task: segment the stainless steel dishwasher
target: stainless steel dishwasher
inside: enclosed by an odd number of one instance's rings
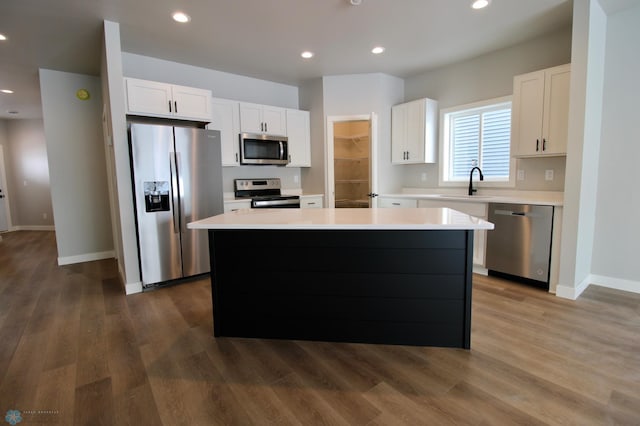
[[[491,275],[503,275],[524,278],[525,282],[549,289],[549,277],[553,216],[553,206],[494,203],[489,203],[488,221],[494,223],[495,228],[487,233],[486,258],[486,266]]]

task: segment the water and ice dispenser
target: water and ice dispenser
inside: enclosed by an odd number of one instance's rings
[[[144,186],[145,212],[149,212],[170,211],[170,203],[169,199],[170,193],[169,181],[151,181],[149,182],[143,182]]]

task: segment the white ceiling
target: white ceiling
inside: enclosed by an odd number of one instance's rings
[[[0,118],[32,118],[41,116],[38,76],[38,68],[98,75],[99,71],[102,20],[106,19],[120,23],[123,51],[294,85],[308,79],[326,75],[381,72],[404,78],[441,66],[509,46],[571,25],[572,0],[493,0],[488,8],[478,11],[470,9],[471,0],[363,0],[361,6],[352,6],[348,0],[6,0],[0,0],[0,32],[9,38],[0,42],[0,89],[13,89],[16,93],[9,95],[0,93]],[[177,24],[169,17],[177,9],[192,15],[190,24]],[[385,53],[376,57],[369,52],[378,43],[386,48]],[[305,49],[316,53],[312,60],[302,60],[299,55]],[[7,113],[11,110],[20,111],[16,116]]]

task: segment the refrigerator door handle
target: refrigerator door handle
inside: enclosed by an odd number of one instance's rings
[[[179,189],[177,169],[177,153],[171,152],[169,153],[171,180],[172,206],[172,210],[174,230],[174,234],[178,234],[180,231],[180,227],[178,215],[179,209],[178,204],[179,206]]]

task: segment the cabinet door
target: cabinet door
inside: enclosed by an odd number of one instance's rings
[[[262,120],[264,124],[264,133],[281,136],[287,136],[286,109],[277,107],[263,106],[262,115]]]
[[[545,77],[544,112],[542,133],[543,137],[543,141],[542,150],[543,154],[566,154],[568,131],[569,98],[570,78],[570,65],[565,65],[547,70]]]
[[[212,102],[212,118],[211,122],[207,127],[211,129],[219,130],[221,133],[222,166],[239,166],[239,102],[213,98]]]
[[[182,86],[172,85],[172,92],[174,108],[173,112],[177,116],[184,118],[196,119],[210,121],[212,117],[211,112],[211,91],[205,89],[201,89]]]
[[[544,71],[539,71],[514,77],[514,91],[512,109],[512,141],[514,146],[516,155],[521,156],[528,156],[540,154],[542,151],[542,128],[544,97]]]
[[[171,85],[163,83],[136,79],[126,78],[125,80],[127,107],[127,114],[144,115],[163,116],[167,117],[172,115],[174,108],[169,109],[172,100],[171,89]]]
[[[408,109],[407,104],[400,104],[392,107],[392,164],[402,164],[406,162],[406,147],[407,131]]]
[[[289,158],[290,162],[287,167],[310,167],[310,135],[309,112],[298,110],[286,110],[286,118]]]
[[[425,101],[422,100],[407,103],[406,134],[406,140],[405,144],[406,152],[406,159],[405,163],[424,163],[425,141]]]
[[[264,126],[262,120],[262,107],[261,105],[245,103],[240,103],[240,128],[242,133],[256,133],[258,134],[263,133]]]

